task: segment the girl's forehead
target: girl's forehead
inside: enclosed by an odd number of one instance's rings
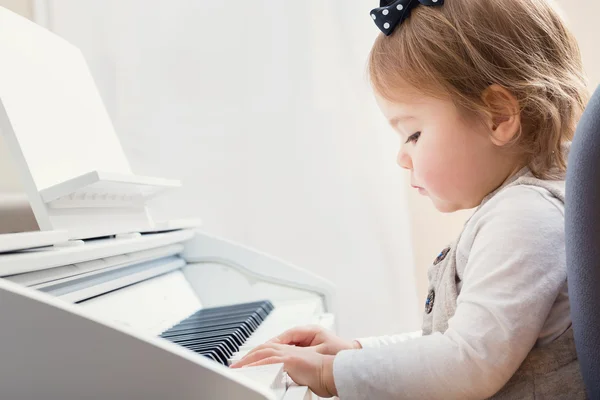
[[[417,113],[422,110],[430,108],[442,100],[427,96],[414,90],[398,91],[398,95],[393,98],[387,98],[375,92],[375,95],[377,102],[386,115],[391,114],[399,114]]]

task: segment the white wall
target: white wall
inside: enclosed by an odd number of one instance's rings
[[[28,18],[32,20],[33,14],[33,5],[31,0],[0,0],[0,6],[8,9],[12,11]]]
[[[396,138],[380,116],[366,83],[366,56],[377,31],[362,4],[346,4],[344,8],[319,0],[296,2],[206,2],[179,0],[170,2],[65,0],[49,2],[50,27],[81,48],[86,56],[135,173],[184,179],[184,190],[155,204],[156,215],[164,217],[202,217],[206,230],[261,249],[314,271],[338,284],[338,316],[342,333],[350,337],[419,328],[420,301],[416,294],[405,190],[405,174],[395,166]]]
[[[598,45],[598,38],[600,31],[598,20],[600,13],[600,3],[595,1],[583,0],[554,0],[565,17],[571,30],[575,34],[581,50],[585,71],[589,79],[589,87],[593,92],[600,83],[600,48]]]

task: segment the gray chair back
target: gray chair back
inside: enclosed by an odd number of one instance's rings
[[[593,95],[578,125],[568,158],[566,185],[565,220],[567,270],[571,312],[577,352],[581,369],[588,395],[592,399],[600,399],[600,86]]]

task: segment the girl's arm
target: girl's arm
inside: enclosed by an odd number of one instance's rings
[[[402,333],[400,334],[379,336],[356,339],[356,342],[358,342],[362,348],[377,348],[396,344],[404,342],[412,339],[417,338],[422,336],[422,332],[420,329],[419,331]]]

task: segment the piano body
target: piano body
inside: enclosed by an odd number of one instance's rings
[[[0,397],[12,400],[139,399],[316,399],[308,388],[296,385],[284,372],[281,364],[230,370],[227,363],[293,325],[318,324],[335,331],[333,285],[318,276],[270,256],[201,231],[199,221],[153,221],[147,202],[180,186],[178,181],[133,175],[80,51],[55,35],[0,6],[0,212]]]

